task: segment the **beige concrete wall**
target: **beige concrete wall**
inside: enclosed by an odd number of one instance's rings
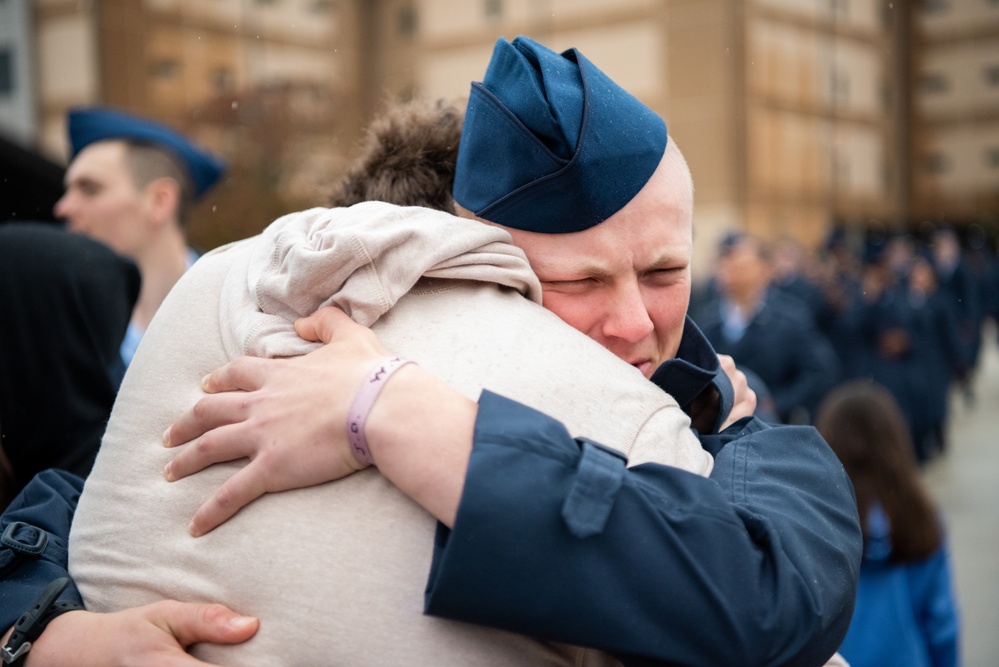
[[[68,141],[65,131],[65,110],[73,106],[92,104],[100,100],[100,85],[95,36],[95,27],[92,19],[88,14],[67,12],[44,18],[37,23],[38,85],[40,117],[39,144],[44,152],[54,159],[65,160],[68,153]]]
[[[481,81],[491,56],[493,48],[492,41],[436,52],[425,53],[422,59],[422,66],[417,74],[421,94],[430,98],[467,98],[471,81]]]
[[[962,217],[966,219],[980,219],[999,214],[999,166],[995,162],[999,146],[999,56],[999,4],[967,0],[953,0],[939,10],[918,12],[917,17],[921,48],[916,69],[915,106],[918,118],[918,131],[915,139],[914,176],[917,214],[924,217]]]
[[[299,42],[330,38],[338,26],[334,4],[317,3],[312,0],[281,0],[269,4],[243,0],[141,0],[144,7],[150,11],[177,15],[194,24],[204,24],[230,28],[235,31],[241,28],[255,32],[263,38],[284,38]]]
[[[999,27],[999,6],[986,0],[949,0],[939,10],[919,12],[918,19],[920,24],[920,28],[930,36],[939,37],[967,31],[977,31],[987,26]]]

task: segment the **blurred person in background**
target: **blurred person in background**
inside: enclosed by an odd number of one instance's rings
[[[957,304],[938,288],[937,276],[930,258],[921,252],[913,260],[908,280],[907,305],[912,312],[911,337],[913,350],[910,368],[912,385],[917,391],[919,406],[913,415],[911,434],[917,460],[921,465],[946,449],[946,429],[951,388],[966,378],[968,358],[961,343]]]
[[[815,277],[816,269],[811,255],[799,241],[788,236],[781,236],[772,243],[772,275],[771,282],[772,288],[786,293],[798,299],[811,310],[814,321],[819,327],[824,320],[826,304],[821,287]]]
[[[153,316],[171,288],[196,259],[197,255],[187,244],[184,225],[192,207],[221,177],[224,167],[221,160],[165,125],[109,108],[84,108],[70,111],[67,120],[72,157],[65,176],[66,192],[55,205],[55,215],[65,221],[69,231],[92,237],[136,262],[142,275],[142,288],[121,347],[121,363],[115,372],[119,382]]]
[[[964,256],[960,239],[952,227],[944,225],[935,230],[930,241],[933,265],[936,271],[938,288],[953,305],[957,317],[958,335],[966,373],[958,380],[967,400],[973,400],[972,377],[977,366],[981,343],[982,326],[988,306],[985,302],[982,287]]]
[[[738,366],[753,371],[769,390],[777,414],[784,423],[808,424],[821,398],[839,379],[838,358],[828,341],[815,326],[812,309],[799,299],[771,286],[772,271],[768,246],[763,240],[748,234],[737,234],[724,245],[715,267],[718,295],[700,309],[698,324],[717,352],[731,356]]]
[[[47,223],[10,223],[0,226],[0,445],[10,464],[10,486],[0,493],[10,499],[37,473],[48,468],[59,468],[83,477],[90,473],[118,388],[109,377],[108,368],[118,362],[118,350],[140,289],[140,277],[134,263],[94,240],[69,234]]]
[[[841,380],[857,377],[866,372],[867,353],[863,349],[860,328],[860,306],[863,301],[861,280],[862,272],[860,257],[849,249],[843,241],[832,238],[821,255],[820,282],[823,294],[824,306],[823,319],[818,323],[821,331],[825,333],[837,355],[841,371]]]
[[[913,447],[904,418],[892,394],[882,386],[866,380],[854,380],[835,388],[821,405],[816,425],[845,467],[853,483],[864,534],[864,551],[857,601],[850,628],[839,651],[852,667],[957,667],[959,663],[959,618],[942,515],[923,484],[913,453]]]

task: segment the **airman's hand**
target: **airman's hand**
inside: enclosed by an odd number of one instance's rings
[[[303,339],[324,342],[324,346],[306,356],[284,359],[239,358],[208,375],[202,385],[207,394],[185,413],[164,433],[164,445],[172,447],[188,443],[167,466],[164,474],[170,482],[191,475],[215,463],[247,458],[251,461],[226,481],[195,515],[189,529],[195,537],[211,531],[260,495],[319,484],[347,476],[365,467],[352,455],[346,441],[346,415],[353,397],[366,374],[377,361],[389,355],[372,332],[335,308],[326,308],[296,323],[296,330]]]
[[[745,374],[737,367],[733,358],[729,355],[719,354],[718,357],[723,370],[729,378],[734,390],[734,402],[728,417],[718,430],[722,430],[741,418],[753,415],[757,406],[757,397],[754,391],[750,388]]]

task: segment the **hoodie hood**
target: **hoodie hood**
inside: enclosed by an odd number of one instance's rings
[[[369,327],[423,278],[490,282],[516,290],[540,305],[541,287],[522,251],[511,244],[511,237],[505,230],[430,209],[415,207],[400,207],[380,202],[368,202],[345,208],[316,208],[283,216],[256,237],[212,252],[241,251],[226,279],[220,303],[224,344],[230,357],[246,355],[268,357],[293,356],[310,352],[319,345],[300,339],[293,329],[294,321],[328,305],[339,307],[359,323]]]

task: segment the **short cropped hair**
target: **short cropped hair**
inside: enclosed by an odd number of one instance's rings
[[[673,164],[677,167],[676,173],[680,173],[686,189],[690,194],[690,204],[692,208],[693,200],[694,185],[691,172],[687,162],[674,138],[670,135],[664,154],[664,161]],[[686,212],[692,216],[692,210]]]
[[[188,218],[194,201],[194,188],[189,174],[180,161],[172,152],[155,144],[125,138],[125,164],[137,188],[143,188],[153,181],[160,178],[170,178],[178,184],[180,194],[176,215],[179,224],[184,224]]]
[[[389,109],[370,124],[362,141],[360,154],[335,191],[330,203],[332,207],[348,206],[367,201],[381,201],[403,206],[420,206],[454,213],[453,186],[464,111],[453,102],[445,100],[434,101],[414,100]]]

